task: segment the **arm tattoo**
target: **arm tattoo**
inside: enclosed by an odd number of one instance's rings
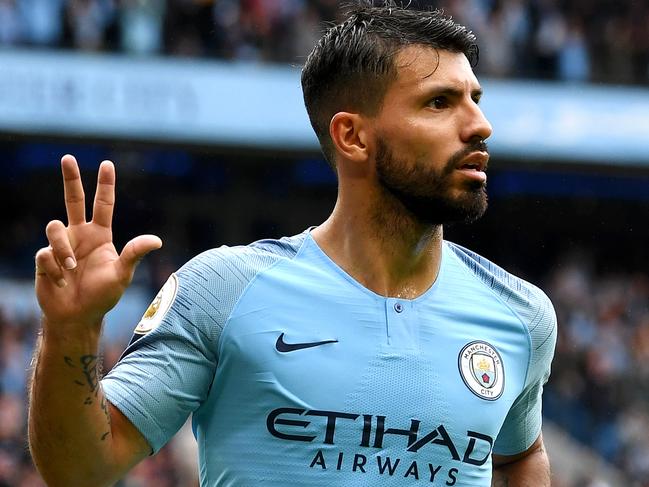
[[[65,363],[71,368],[80,368],[82,373],[82,380],[75,379],[74,382],[77,386],[85,387],[89,394],[84,401],[85,406],[93,404],[93,400],[99,400],[100,407],[106,418],[109,431],[102,434],[101,439],[103,442],[110,434],[110,428],[111,422],[110,413],[108,407],[108,403],[100,387],[99,379],[100,377],[100,361],[96,355],[82,355],[75,366],[75,360],[65,355],[64,359]]]

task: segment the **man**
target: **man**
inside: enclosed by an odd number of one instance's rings
[[[486,209],[487,140],[492,130],[478,105],[482,90],[470,67],[477,53],[474,35],[439,13],[367,6],[355,8],[344,22],[328,30],[308,58],[301,77],[307,109],[325,156],[338,173],[339,195],[331,216],[321,225],[296,236],[238,247],[213,249],[196,257],[168,279],[136,328],[134,338],[118,365],[99,382],[97,350],[102,320],[130,282],[136,261],[162,244],[156,236],[138,236],[118,255],[110,238],[115,178],[113,165],[106,161],[100,165],[92,222],[85,221],[83,189],[75,159],[67,155],[62,160],[68,223],[50,222],[46,231],[51,246],[37,252],[36,290],[43,313],[43,335],[33,381],[30,415],[30,444],[36,464],[50,485],[109,485],[144,457],[159,450],[191,414],[199,448],[201,485],[294,485],[317,486],[347,485],[550,486],[549,466],[541,435],[541,392],[549,372],[556,334],[553,307],[541,291],[464,248],[443,240],[444,223],[478,218]]]

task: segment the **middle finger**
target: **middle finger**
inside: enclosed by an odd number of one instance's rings
[[[93,209],[93,216],[92,221],[99,225],[110,228],[112,220],[113,211],[115,200],[115,171],[113,163],[109,161],[103,161],[100,166],[98,176],[97,186]]]

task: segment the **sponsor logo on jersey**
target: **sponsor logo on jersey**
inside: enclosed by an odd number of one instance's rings
[[[134,331],[135,334],[143,335],[148,333],[157,328],[175,300],[178,287],[178,282],[175,273],[171,275],[147,309]]]
[[[496,349],[488,343],[483,341],[474,341],[464,346],[460,352],[458,358],[458,365],[460,374],[465,384],[474,394],[483,399],[492,401],[499,399],[503,392],[505,380],[503,363],[500,355]]]
[[[418,419],[410,419],[408,425],[395,425],[387,416],[323,410],[309,410],[301,408],[285,407],[272,410],[266,417],[267,430],[272,436],[280,440],[317,445],[311,452],[305,466],[313,470],[334,471],[345,470],[361,474],[370,473],[377,475],[427,481],[436,485],[454,486],[466,468],[482,467],[490,460],[495,438],[473,430],[452,434],[443,423],[427,427]],[[337,447],[337,436],[344,436],[343,444]],[[431,463],[431,452],[436,452],[437,463]]]
[[[285,353],[308,348],[316,347],[327,344],[333,343],[337,343],[339,341],[337,339],[333,339],[325,340],[314,342],[292,343],[288,343],[284,341],[284,333],[281,333],[276,342],[275,347],[278,352]]]

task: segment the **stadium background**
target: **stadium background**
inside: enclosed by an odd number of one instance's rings
[[[0,486],[42,486],[30,462],[25,439],[26,378],[39,321],[31,283],[34,251],[45,244],[44,226],[51,219],[64,217],[58,161],[63,153],[77,154],[90,195],[99,161],[108,158],[116,161],[119,181],[114,233],[118,248],[136,233],[157,233],[165,242],[164,248],[145,259],[132,288],[107,320],[104,344],[106,370],[117,360],[138,318],[167,275],[195,254],[210,247],[296,233],[325,219],[335,200],[335,179],[319,154],[300,104],[298,68],[326,22],[338,17],[337,0],[0,0],[0,212]],[[485,87],[485,110],[495,126],[489,182],[490,210],[478,224],[448,228],[446,237],[469,247],[544,288],[556,306],[560,329],[553,374],[544,399],[545,433],[558,487],[649,486],[649,268],[646,257],[649,232],[649,3],[645,0],[452,0],[413,2],[418,7],[441,7],[477,32],[483,53],[477,70]],[[119,486],[194,486],[196,471],[191,435],[185,428],[161,453],[138,466]]]

